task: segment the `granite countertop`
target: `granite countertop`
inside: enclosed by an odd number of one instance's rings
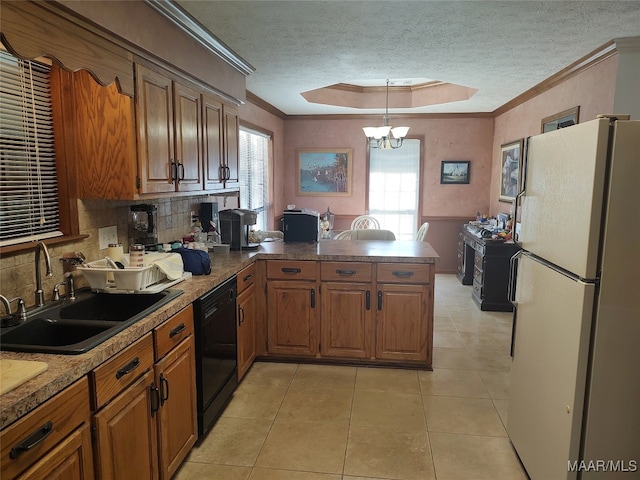
[[[212,254],[212,274],[204,276],[194,276],[171,288],[185,291],[182,295],[88,352],[78,355],[62,355],[0,351],[0,358],[42,361],[49,365],[46,371],[18,387],[0,396],[0,429],[4,428],[80,378],[111,357],[162,323],[195,300],[257,259],[357,261],[412,263],[435,263],[440,257],[427,242],[395,241],[324,240],[317,243],[306,244],[275,242],[263,242],[258,249],[219,255]]]

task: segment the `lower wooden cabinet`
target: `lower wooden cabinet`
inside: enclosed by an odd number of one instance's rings
[[[95,436],[97,478],[101,480],[115,480],[126,478],[168,480],[174,474],[197,440],[197,424],[195,378],[195,350],[193,336],[193,307],[190,305],[159,326],[155,330],[110,359],[91,373],[94,384],[94,403],[97,409],[93,417]]]
[[[369,358],[371,354],[372,324],[373,312],[371,305],[371,285],[347,283],[323,282],[321,286],[322,307],[321,312],[321,352],[322,356],[352,358]]]
[[[252,364],[256,356],[256,332],[257,310],[255,294],[256,288],[255,284],[252,284],[237,296],[238,319],[237,334],[238,380],[239,382]]]
[[[268,318],[267,322],[268,350],[270,354],[299,355],[315,355],[318,350],[317,321],[317,292],[316,282],[311,281],[283,280],[281,281],[268,281]]]
[[[433,311],[433,297],[432,293],[434,276],[433,267],[427,264],[410,264],[378,263],[377,268],[377,297],[376,359],[423,363],[430,366],[432,361]]]
[[[160,404],[157,412],[159,465],[160,478],[168,480],[177,470],[197,440],[197,429],[196,398],[194,386],[195,376],[195,368],[194,357],[195,347],[192,335],[183,341],[161,360],[154,365],[155,377],[155,382],[159,389],[159,398]]]
[[[95,433],[96,457],[96,468],[97,478],[101,480],[116,480],[124,478],[135,478],[141,480],[158,478],[157,445],[156,422],[155,417],[158,406],[157,388],[154,384],[153,373],[150,369],[113,400],[96,413],[93,418],[93,425]]]
[[[1,463],[1,476],[3,480],[18,478],[34,479],[53,478],[76,480],[94,478],[93,451],[89,429],[90,418],[89,385],[87,376],[79,380],[4,430],[0,433]]]
[[[329,359],[363,361],[368,363],[409,364],[430,367],[432,359],[433,311],[433,290],[434,270],[431,264],[356,262],[318,262],[319,282],[317,280],[315,262],[267,261],[267,356],[320,357]]]
[[[410,285],[378,284],[377,297],[377,324],[375,357],[379,359],[409,361],[427,361],[427,324],[425,320],[429,306],[429,294],[427,286],[419,285]]]

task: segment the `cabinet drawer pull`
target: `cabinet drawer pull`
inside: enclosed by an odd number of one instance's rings
[[[357,273],[355,270],[348,270],[340,269],[336,269],[336,273],[339,275],[349,276],[354,275]]]
[[[243,282],[246,282],[252,278],[253,276],[252,274],[248,274],[244,277],[243,278]]]
[[[160,406],[164,405],[164,404],[169,398],[169,382],[167,378],[162,374],[160,374],[160,390],[159,394]]]
[[[116,379],[119,379],[135,370],[140,364],[140,362],[139,357],[135,357],[133,360],[123,367],[117,371],[116,375]]]
[[[301,268],[282,267],[281,270],[284,273],[295,273],[293,274],[301,273]]]
[[[9,455],[11,459],[15,459],[24,452],[28,451],[37,445],[41,442],[48,436],[52,433],[53,429],[53,425],[51,421],[48,421],[35,432],[28,437],[23,440],[13,448],[11,450]]]
[[[392,274],[397,277],[404,278],[409,278],[413,276],[414,274],[414,272],[410,271],[393,271]]]
[[[186,329],[186,325],[184,323],[180,323],[180,324],[170,331],[169,336],[171,338],[180,333],[184,330]]]

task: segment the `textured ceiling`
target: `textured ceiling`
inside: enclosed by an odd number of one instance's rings
[[[355,1],[271,0],[253,1],[179,0],[174,2],[256,69],[247,79],[247,90],[289,115],[379,113],[385,109],[362,109],[315,104],[304,99],[301,93],[340,83],[349,84],[384,85],[386,80],[427,79],[453,83],[479,90],[470,99],[446,104],[400,109],[390,109],[390,113],[491,112],[614,38],[640,36],[640,1],[435,1],[421,0]]]

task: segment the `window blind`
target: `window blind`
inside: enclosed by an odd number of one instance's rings
[[[268,196],[268,165],[270,136],[245,128],[241,126],[239,139],[240,147],[240,203],[243,208],[254,210],[258,213],[255,230],[267,230]]]
[[[62,235],[60,228],[57,181],[49,79],[49,66],[38,62],[21,60],[4,51],[0,51],[0,246],[10,245]]]

